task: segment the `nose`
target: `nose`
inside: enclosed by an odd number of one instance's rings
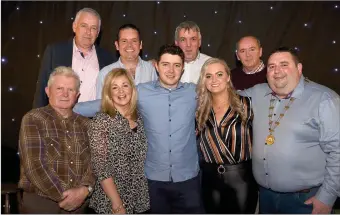
[[[217,78],[214,74],[212,77],[212,82],[214,83],[217,79]]]
[[[69,95],[69,93],[67,89],[64,89],[62,93],[62,94],[64,97],[68,97]]]
[[[246,55],[247,57],[250,56],[250,52],[248,51],[246,51]]]
[[[191,41],[189,40],[186,41],[186,46],[189,47],[191,46]]]

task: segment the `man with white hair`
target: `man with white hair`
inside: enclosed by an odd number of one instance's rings
[[[87,197],[91,194],[95,181],[90,162],[90,153],[89,142],[87,134],[87,126],[89,119],[73,112],[72,109],[79,95],[80,80],[78,75],[69,67],[57,67],[50,75],[45,91],[49,99],[49,105],[31,110],[23,117],[20,130],[19,145],[20,167],[20,176],[19,187],[23,189],[23,203],[21,213],[28,213],[32,214],[45,213],[84,213],[88,205]]]
[[[107,65],[115,61],[115,59],[113,55],[107,51],[99,47],[94,44],[99,34],[101,25],[101,18],[96,10],[89,8],[84,8],[79,10],[72,25],[73,32],[76,34],[74,38],[65,42],[48,45],[45,51],[41,66],[36,88],[33,105],[33,108],[42,107],[48,104],[48,99],[44,89],[47,83],[48,78],[53,69],[59,66],[66,66],[70,67],[79,75],[81,83],[80,90],[80,95],[77,101],[88,101],[96,99],[96,82],[97,76],[100,70]]]

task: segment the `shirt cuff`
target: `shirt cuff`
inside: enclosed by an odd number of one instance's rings
[[[338,197],[328,192],[322,187],[321,186],[315,196],[318,200],[325,204],[327,204],[329,206],[333,207],[334,204],[337,198]]]

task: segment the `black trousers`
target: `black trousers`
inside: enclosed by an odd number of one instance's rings
[[[201,163],[202,177],[202,187],[204,207],[206,212],[215,214],[220,213],[227,214],[250,213],[254,214],[256,209],[258,194],[258,187],[252,173],[252,168],[251,160],[243,163],[234,165],[225,165],[221,168],[218,164]]]
[[[205,212],[204,211],[203,205],[201,197],[200,181],[200,177],[198,176],[193,178],[182,182],[167,182],[148,180],[150,199],[151,210],[149,211],[153,214],[164,214],[177,213],[177,214],[192,213],[190,214],[197,213],[201,214]]]

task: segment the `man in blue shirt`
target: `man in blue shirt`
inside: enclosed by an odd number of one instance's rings
[[[340,96],[330,89],[304,78],[302,74],[302,65],[293,50],[285,48],[280,48],[272,53],[268,59],[267,72],[268,84],[259,84],[240,93],[252,97],[254,115],[253,128],[254,139],[253,152],[253,172],[256,180],[260,186],[260,213],[268,213],[272,214],[281,213],[301,213],[308,214],[312,213],[325,214],[330,213],[333,205],[340,193],[340,138],[339,134],[340,122]]]
[[[184,61],[184,53],[180,48],[174,45],[166,45],[161,47],[158,55],[156,67],[160,78],[156,81],[139,84],[137,88],[138,92],[138,107],[143,119],[148,142],[148,149],[145,167],[146,175],[148,179],[151,204],[151,213],[203,213],[200,192],[200,183],[198,175],[199,169],[195,132],[195,122],[196,98],[195,85],[191,83],[183,83],[179,82],[180,78],[183,73]]]
[[[199,171],[198,155],[196,141],[195,128],[196,94],[196,85],[191,83],[182,83],[179,81],[183,73],[184,63],[184,54],[180,47],[173,45],[166,45],[161,47],[158,55],[156,67],[159,74],[158,80],[137,85],[138,97],[138,108],[144,123],[144,127],[148,141],[148,149],[145,167],[146,176],[148,177],[151,206],[151,213],[155,214],[160,213],[204,213],[201,198],[200,180],[198,175]],[[92,117],[99,110],[100,104],[100,99],[85,103],[81,103],[74,111],[82,115]]]

